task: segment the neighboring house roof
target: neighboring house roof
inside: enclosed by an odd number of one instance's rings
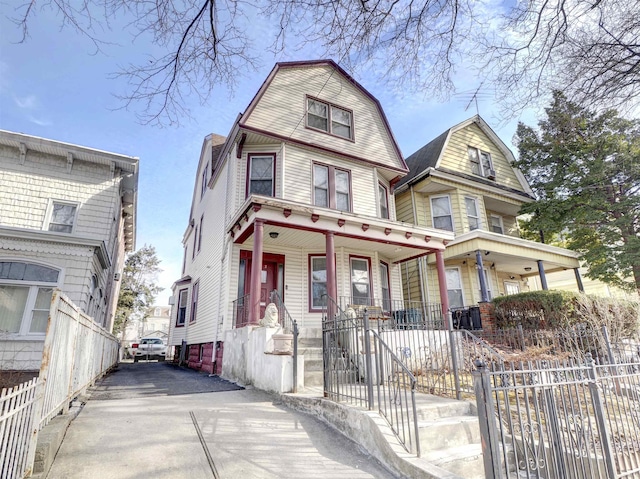
[[[409,174],[400,180],[396,186],[396,191],[401,190],[403,186],[416,183],[428,175],[432,169],[451,174],[474,181],[515,193],[525,193],[529,198],[534,198],[534,194],[524,176],[517,168],[513,169],[522,187],[521,192],[482,178],[467,175],[448,169],[439,166],[452,134],[474,123],[479,127],[504,155],[511,166],[516,161],[512,152],[487,123],[478,115],[474,116],[448,129],[407,158],[406,162],[410,169]]]
[[[123,199],[125,230],[125,249],[132,252],[135,248],[136,220],[139,158],[105,151],[87,147],[4,130],[0,130],[0,143],[9,146],[19,149],[22,159],[28,151],[36,151],[42,153],[66,158],[71,166],[75,160],[110,166],[113,170],[120,170]]]

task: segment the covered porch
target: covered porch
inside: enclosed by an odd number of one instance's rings
[[[277,291],[289,313],[303,329],[315,329],[319,332],[327,296],[345,305],[356,308],[367,306],[382,319],[405,320],[418,314],[422,317],[442,316],[448,309],[444,257],[445,246],[453,239],[453,233],[431,228],[419,227],[385,219],[359,216],[352,213],[314,207],[271,197],[251,196],[235,217],[227,231],[233,242],[234,253],[232,262],[237,258],[237,284],[231,286],[231,294],[237,288],[236,299],[233,303],[233,328],[259,324],[272,291]],[[439,302],[428,312],[423,310],[425,306],[408,304],[403,297],[399,264],[426,255],[432,255],[437,266],[440,289]]]

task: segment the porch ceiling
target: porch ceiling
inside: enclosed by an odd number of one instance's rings
[[[263,247],[267,250],[271,248],[290,248],[324,252],[326,247],[325,232],[334,232],[334,247],[356,250],[374,251],[394,263],[403,261],[444,249],[447,242],[453,240],[453,235],[449,232],[381,219],[358,216],[349,213],[308,206],[271,198],[252,197],[243,213],[238,215],[228,232],[232,234],[234,242],[253,247],[253,233],[255,219],[261,219],[264,223]]]
[[[490,232],[477,230],[458,237],[449,245],[444,253],[445,261],[471,261],[475,265],[477,249],[482,252],[483,263],[486,268],[492,267],[496,271],[505,272],[524,277],[538,275],[538,268],[537,261],[542,260],[546,273],[579,267],[578,254],[573,251],[544,244]]]

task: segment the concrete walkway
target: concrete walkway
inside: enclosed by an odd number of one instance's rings
[[[47,478],[52,479],[131,479],[145,477],[157,479],[217,479],[288,478],[329,479],[390,478],[395,477],[374,458],[361,451],[358,446],[334,429],[312,416],[290,410],[281,404],[278,398],[253,389],[245,390],[223,380],[161,363],[124,363],[97,386],[80,414],[71,424]]]

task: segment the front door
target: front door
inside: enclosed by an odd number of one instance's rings
[[[266,253],[263,254],[262,269],[260,279],[260,316],[264,318],[264,312],[267,305],[270,301],[270,294],[273,290],[277,290],[284,302],[284,256]],[[239,270],[240,280],[239,284],[244,286],[240,292],[242,295],[250,294],[252,255],[252,251],[241,251],[240,258],[240,268]]]

